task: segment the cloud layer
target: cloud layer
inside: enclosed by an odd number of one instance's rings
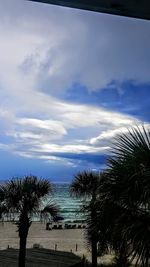
[[[97,163],[96,156],[105,154],[109,149],[109,142],[114,136],[135,123],[141,123],[140,119],[127,114],[123,114],[97,104],[97,106],[83,103],[75,104],[74,100],[68,102],[65,97],[70,90],[75,90],[75,85],[86,88],[89,93],[101,90],[118,90],[119,94],[123,93],[123,86],[124,82],[132,81],[135,86],[141,84],[150,84],[150,78],[149,72],[150,66],[150,24],[146,21],[124,18],[45,5],[19,0],[7,0],[0,3],[0,57],[1,61],[0,70],[0,121],[1,125],[0,142],[0,150],[19,155],[26,158],[40,159],[49,163],[57,162],[74,166],[82,164],[82,160]]]

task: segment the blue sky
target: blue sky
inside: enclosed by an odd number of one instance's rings
[[[49,178],[53,181],[70,181],[75,173],[86,169],[99,170],[105,168],[106,160],[110,150],[112,140],[118,133],[126,131],[127,127],[144,123],[148,128],[150,120],[149,104],[150,98],[150,22],[142,20],[114,16],[30,2],[22,0],[6,0],[0,2],[0,123],[1,127],[0,136],[0,156],[1,160],[0,179],[5,179],[17,176],[32,174]]]

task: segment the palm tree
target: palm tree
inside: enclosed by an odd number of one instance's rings
[[[48,180],[44,179],[39,179],[35,176],[24,176],[26,177],[13,179],[5,183],[1,188],[4,194],[4,201],[9,211],[14,211],[19,213],[19,222],[18,220],[17,225],[20,241],[19,258],[18,267],[25,267],[26,247],[28,232],[32,222],[31,216],[40,210],[41,208],[43,198],[51,194],[52,194],[53,189],[51,184]],[[52,204],[45,208],[47,213],[48,209],[52,215],[57,215],[57,208]]]
[[[149,229],[150,221],[150,130],[145,128],[144,126],[140,127],[137,126],[127,132],[116,137],[113,148],[111,157],[109,157],[105,180],[100,188],[101,192],[101,202],[105,206],[111,207],[111,212],[109,217],[110,221],[112,236],[112,241],[113,245],[118,244],[118,248],[125,249],[128,255],[132,255],[132,259],[136,259],[136,264],[141,263],[143,267],[148,267],[150,263],[150,227]]]
[[[72,195],[79,198],[84,198],[84,200],[88,200],[88,202],[86,204],[85,210],[88,211],[88,217],[90,221],[90,223],[94,222],[96,219],[97,213],[94,206],[96,201],[97,193],[98,188],[100,179],[100,175],[91,171],[85,171],[80,173],[79,173],[76,175],[75,176],[70,187],[70,189],[71,195]],[[89,227],[88,231],[88,235],[90,236],[91,245],[92,253],[92,266],[95,267],[97,266],[97,242],[98,240],[96,231]]]

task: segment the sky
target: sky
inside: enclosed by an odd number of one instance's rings
[[[0,127],[0,157],[1,161],[0,174],[0,179],[7,179],[13,177],[20,177],[31,174],[48,178],[55,182],[69,182],[77,172],[85,170],[101,171],[105,168],[114,137],[121,133],[126,131],[128,127],[144,124],[149,128],[150,118],[149,104],[150,95],[150,21],[110,15],[43,4],[21,0],[6,0],[0,2]]]

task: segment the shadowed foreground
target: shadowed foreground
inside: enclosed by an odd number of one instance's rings
[[[76,267],[80,266],[81,258],[69,252],[55,251],[47,249],[44,249],[38,248],[36,249],[27,249],[26,267],[43,267],[47,266],[54,267]],[[17,266],[18,258],[18,254],[19,250],[17,249],[8,249],[6,250],[1,250],[0,253],[0,266],[3,267],[15,267]]]

